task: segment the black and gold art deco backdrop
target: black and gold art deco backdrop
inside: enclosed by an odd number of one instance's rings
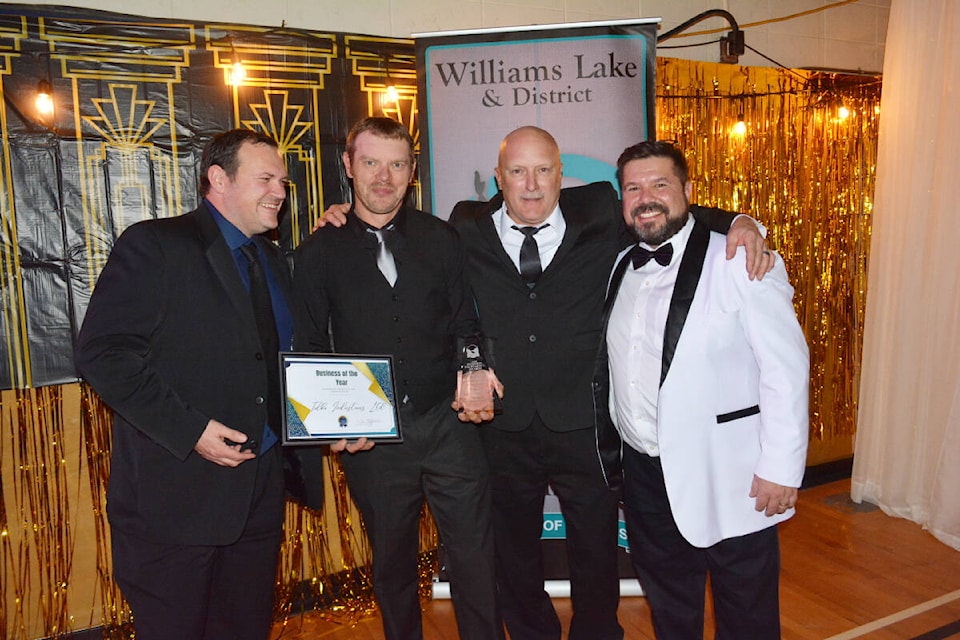
[[[236,126],[261,130],[278,139],[293,183],[277,240],[291,250],[328,202],[343,201],[350,189],[338,166],[345,134],[352,121],[375,112],[399,118],[416,131],[415,76],[410,41],[348,35],[206,23],[148,21],[132,17],[64,10],[36,16],[34,7],[2,5],[0,20],[0,78],[4,107],[0,112],[0,210],[3,222],[0,250],[3,313],[0,319],[0,388],[37,387],[77,380],[72,361],[72,342],[93,286],[117,236],[129,225],[142,219],[171,216],[192,208],[197,200],[197,167],[203,146],[213,134]],[[37,114],[33,100],[41,81],[51,84],[56,113],[47,117]],[[230,83],[235,62],[241,62],[247,74],[241,85]],[[386,86],[396,87],[396,99],[386,97]]]
[[[350,123],[367,115],[387,115],[406,123],[418,139],[413,42],[365,36],[206,23],[166,21],[52,7],[0,4],[0,444],[0,637],[18,639],[64,636],[71,631],[103,626],[108,637],[126,637],[132,620],[112,578],[103,499],[109,471],[110,411],[86,385],[77,383],[71,357],[73,339],[91,290],[117,236],[134,221],[177,214],[196,204],[196,168],[203,145],[215,132],[234,127],[256,128],[277,137],[293,180],[276,241],[290,252],[328,204],[345,200],[349,187],[339,159]],[[851,455],[855,422],[880,101],[879,78],[660,59],[657,63],[657,136],[678,142],[689,158],[698,202],[751,213],[768,227],[770,243],[782,254],[796,291],[796,306],[811,349],[811,464]],[[276,589],[276,620],[296,626],[291,614],[304,604],[348,625],[373,610],[368,547],[335,455],[326,464],[328,496],[322,515],[288,504]],[[427,596],[435,566],[436,533],[426,516],[422,528],[421,588]],[[33,103],[42,80],[51,83],[56,110],[52,117],[41,117]],[[229,83],[235,61],[247,70],[242,84]]]

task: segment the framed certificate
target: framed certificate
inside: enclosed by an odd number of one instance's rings
[[[392,360],[391,356],[381,356],[280,352],[282,395],[285,400],[285,408],[281,441],[283,445],[312,445],[327,444],[344,438],[354,440],[362,437],[379,442],[402,442]]]

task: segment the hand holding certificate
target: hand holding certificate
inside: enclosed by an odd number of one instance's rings
[[[402,441],[391,358],[387,356],[357,356],[293,353],[282,353],[280,357],[286,407],[282,441],[284,445],[307,444],[329,444],[341,441],[365,438],[371,442],[397,442]]]

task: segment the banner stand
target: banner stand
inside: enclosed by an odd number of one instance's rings
[[[570,598],[570,584],[568,580],[545,580],[544,587],[551,598]],[[619,579],[621,597],[630,596],[644,596],[643,590],[637,579],[631,578],[629,579]],[[448,581],[441,581],[437,578],[432,585],[432,599],[450,599],[450,585]]]

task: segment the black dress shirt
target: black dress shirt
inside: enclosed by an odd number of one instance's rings
[[[420,413],[449,398],[455,389],[457,361],[456,338],[478,333],[478,322],[470,288],[464,273],[464,251],[458,234],[449,224],[419,210],[403,207],[393,220],[395,230],[387,241],[397,264],[398,279],[392,288],[379,271],[376,260],[377,240],[355,215],[348,215],[347,223],[339,228],[329,225],[312,234],[296,251],[294,286],[294,348],[300,351],[393,356],[398,398],[407,398]]]

